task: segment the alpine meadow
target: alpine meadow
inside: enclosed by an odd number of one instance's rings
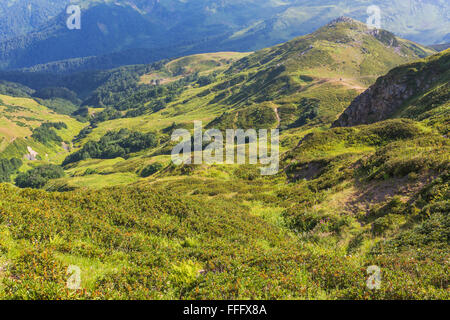
[[[3,0],[0,4],[0,300],[165,300],[198,301],[247,300],[255,302],[274,300],[449,300],[450,256],[450,4],[446,0],[376,1],[276,0],[66,0]],[[241,309],[227,309],[229,316],[243,314]],[[200,305],[214,317],[220,310]],[[186,311],[196,315],[189,302]]]

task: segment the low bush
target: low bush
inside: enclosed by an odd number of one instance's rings
[[[52,165],[43,165],[30,170],[24,173],[19,174],[15,179],[15,183],[18,187],[23,188],[40,188],[44,186],[50,179],[55,179],[63,177],[65,175],[64,171],[60,166]]]
[[[140,176],[145,178],[150,176],[161,170],[164,166],[160,163],[158,161],[147,166],[141,171]]]

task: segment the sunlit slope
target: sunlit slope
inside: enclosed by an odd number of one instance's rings
[[[432,54],[431,50],[405,40],[399,39],[387,31],[369,29],[366,25],[348,18],[340,18],[310,35],[298,38],[278,46],[262,50],[247,56],[232,64],[224,72],[216,72],[212,82],[205,84],[194,83],[186,85],[177,99],[158,112],[100,123],[93,131],[92,136],[98,138],[109,129],[124,127],[140,130],[163,129],[174,123],[189,123],[196,119],[209,123],[216,118],[215,122],[234,127],[238,126],[277,127],[285,128],[302,126],[308,123],[317,125],[331,123],[350,103],[356,96],[362,92],[380,76],[399,65]],[[180,70],[177,77],[182,77],[184,71],[192,69],[201,72],[205,56],[195,56],[173,61],[163,68],[163,72],[146,76],[145,81],[157,78],[176,80],[171,72],[168,77],[164,74],[168,70]],[[266,116],[245,124],[239,122],[240,115],[251,113],[256,109]],[[141,104],[146,105],[150,100],[142,100]]]
[[[201,75],[206,75],[215,72],[224,71],[230,63],[234,62],[250,54],[251,53],[227,52],[219,52],[215,53],[208,53],[189,56],[175,59],[165,64],[163,68],[157,72],[145,74],[146,75],[141,76],[141,83],[150,83],[154,80],[160,80],[161,84],[169,83],[180,79],[191,74],[198,73]]]
[[[448,255],[448,197],[449,175],[442,172],[448,165],[439,150],[448,152],[449,145],[445,138],[410,120],[392,120],[381,123],[355,128],[337,128],[311,134],[296,148],[283,159],[290,184],[282,172],[279,177],[263,178],[253,166],[219,167],[188,166],[176,176],[163,176],[143,180],[136,186],[105,188],[101,190],[79,190],[61,193],[50,193],[39,190],[18,190],[12,186],[0,185],[0,263],[5,267],[0,274],[0,297],[10,299],[208,299],[449,299],[446,259]],[[78,265],[82,274],[81,290],[71,292],[66,286],[68,265]],[[382,267],[383,281],[379,291],[367,288],[367,267],[373,265]],[[111,176],[87,175],[88,180],[109,181]],[[101,172],[111,165],[111,161],[94,164]],[[416,151],[417,159],[413,163],[407,156],[408,149]],[[430,182],[428,170],[441,177]]]
[[[49,122],[53,123],[62,122],[66,124],[67,128],[62,128],[56,131],[63,141],[69,144],[76,135],[85,125],[68,116],[58,114],[54,112],[46,107],[41,105],[34,100],[29,98],[12,97],[4,95],[0,95],[0,140],[1,138],[0,151],[2,157],[13,157],[22,158],[27,152],[28,146],[40,154],[43,160],[45,160],[44,155],[48,154],[50,160],[59,153],[63,153],[67,151],[62,147],[61,143],[57,144],[56,143],[44,144],[32,138],[33,130],[39,127],[44,123]]]
[[[306,133],[318,126],[329,126],[352,101],[380,76],[384,75],[392,68],[430,54],[431,50],[405,40],[399,39],[386,31],[369,29],[366,25],[347,18],[341,18],[307,36],[298,38],[284,44],[250,54],[220,53],[184,57],[165,64],[155,72],[146,74],[140,78],[141,82],[147,84],[154,80],[162,81],[155,88],[161,89],[161,95],[146,99],[145,95],[127,96],[121,105],[127,106],[127,99],[138,102],[138,108],[151,104],[156,99],[166,99],[164,88],[180,83],[198,71],[205,80],[184,83],[179,85],[174,99],[159,111],[147,111],[137,116],[125,116],[131,110],[124,110],[118,119],[95,122],[92,130],[78,140],[76,146],[80,147],[89,141],[97,141],[109,131],[125,128],[141,132],[155,132],[161,135],[161,144],[158,148],[140,152],[127,159],[117,159],[104,165],[93,159],[70,165],[70,178],[65,178],[51,187],[57,189],[61,186],[80,187],[88,186],[99,187],[105,186],[105,179],[97,179],[97,174],[109,175],[108,183],[115,185],[140,181],[139,172],[154,161],[169,165],[171,147],[167,142],[173,129],[177,127],[192,129],[194,120],[203,121],[204,127],[225,129],[230,128],[280,128],[285,141],[282,152],[295,145]]]

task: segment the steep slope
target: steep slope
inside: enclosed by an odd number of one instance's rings
[[[395,0],[391,1],[383,0],[366,1],[362,0],[343,1],[325,0],[301,0],[291,2],[291,5],[281,12],[274,15],[269,19],[261,19],[252,23],[247,27],[237,32],[224,41],[234,50],[241,50],[246,45],[253,49],[257,48],[262,44],[274,44],[289,40],[293,37],[311,32],[335,18],[344,15],[365,22],[374,11],[370,11],[370,7],[376,6],[380,9],[381,27],[394,33],[399,36],[419,43],[430,44],[446,42],[449,36],[450,22],[446,13],[450,8],[446,1],[434,0]]]
[[[64,153],[52,162],[59,164],[66,158],[65,174],[32,186],[59,192],[50,192],[0,185],[0,298],[15,299],[438,299],[448,300],[448,259],[450,252],[449,189],[450,141],[427,122],[411,119],[393,119],[355,127],[327,127],[355,96],[391,68],[430,53],[425,48],[397,38],[384,31],[376,32],[353,20],[339,19],[311,35],[248,55],[221,53],[186,57],[150,66],[132,66],[111,71],[64,76],[64,85],[85,98],[86,110],[90,115],[90,125],[74,139],[75,149]],[[282,127],[280,172],[277,176],[263,177],[255,165],[172,165],[170,135],[175,128],[192,129],[193,120],[202,120],[211,127]],[[7,120],[54,131],[40,131],[38,136],[52,138],[56,134],[70,140],[76,132],[70,130],[81,124],[69,117],[56,115],[29,98],[1,96],[6,102],[2,108]],[[416,74],[438,77],[445,52],[413,64],[417,70],[400,74],[415,84]],[[379,290],[368,289],[367,267],[376,265],[381,269],[382,279]],[[67,289],[68,265],[79,267],[81,278],[80,290]],[[22,95],[36,94],[27,88],[3,82],[4,89]],[[67,131],[42,125],[49,117],[67,122]],[[41,76],[43,90],[56,79]],[[0,165],[9,170],[18,162],[6,163],[1,160]],[[19,176],[36,178],[35,169]],[[30,129],[22,140],[31,144]],[[431,118],[444,127],[443,117]],[[57,89],[38,93],[43,97]],[[57,145],[51,144],[45,148],[57,150]],[[415,113],[406,107],[400,112]]]
[[[68,116],[58,114],[34,100],[30,98],[13,97],[0,94],[0,158],[14,158],[22,159],[26,157],[33,160],[40,159],[47,161],[59,162],[68,154],[70,142],[85,125]]]
[[[294,146],[307,130],[331,124],[344,109],[377,78],[393,67],[429,54],[430,50],[408,41],[397,38],[387,31],[374,31],[357,21],[347,18],[340,18],[311,34],[280,45],[250,54],[221,53],[190,56],[153,65],[146,73],[146,66],[119,68],[83,103],[87,106],[102,107],[91,109],[90,125],[83,130],[74,142],[75,148],[82,148],[86,143],[101,141],[112,130],[116,132],[125,128],[134,132],[147,133],[152,132],[158,135],[160,146],[110,160],[111,155],[106,159],[75,157],[66,167],[71,176],[52,188],[56,189],[67,184],[71,187],[90,186],[100,187],[110,184],[125,184],[139,181],[142,170],[154,162],[170,164],[170,135],[175,128],[191,128],[194,120],[202,120],[205,127],[222,129],[235,128],[280,128],[285,136],[284,151]],[[99,157],[99,152],[93,152],[94,157]]]
[[[110,188],[95,192],[84,190],[62,193],[49,193],[38,190],[18,190],[10,186],[0,185],[0,246],[1,280],[0,295],[3,299],[259,299],[449,299],[446,254],[446,234],[445,221],[437,207],[442,199],[439,193],[448,181],[430,186],[421,193],[434,207],[431,212],[419,202],[416,208],[420,212],[416,228],[386,242],[377,232],[372,234],[368,227],[355,227],[364,223],[351,216],[342,216],[337,213],[320,211],[317,215],[294,217],[300,227],[302,220],[306,231],[291,233],[282,227],[283,215],[311,211],[296,207],[286,211],[287,204],[297,194],[302,194],[302,203],[312,194],[298,186],[261,186],[261,182],[249,181],[234,181],[224,185],[218,182],[190,177],[173,181],[168,185]],[[366,285],[367,277],[366,270],[369,265],[381,266],[383,279],[380,290],[370,290]],[[79,267],[81,281],[79,290],[72,290],[65,286],[70,275],[66,272],[69,265]],[[406,209],[394,201],[400,217],[407,219]],[[393,252],[377,250],[377,241],[387,246],[395,248]],[[356,234],[355,239],[348,247],[342,234]],[[360,252],[360,247],[372,247],[376,250]],[[241,195],[230,194],[230,188]],[[378,227],[375,231],[391,231]],[[426,233],[432,228],[433,234]]]
[[[428,119],[432,122],[435,117],[443,117],[445,123],[449,124],[450,110],[450,49],[441,53],[422,60],[393,69],[387,75],[382,77],[364,93],[357,97],[334,124],[334,126],[349,126],[372,123],[383,120],[396,117],[404,117],[419,120]]]
[[[71,0],[60,0],[56,1],[48,0],[5,0],[0,2],[0,41],[4,41],[13,38],[24,35],[37,29],[42,25],[60,13]]]
[[[387,31],[373,31],[360,22],[347,18],[340,18],[310,35],[298,38],[281,45],[261,50],[232,64],[229,69],[216,75],[213,82],[184,88],[179,98],[170,103],[163,109],[146,117],[146,121],[155,118],[166,120],[155,124],[159,127],[164,124],[169,125],[173,122],[183,122],[197,114],[202,119],[206,119],[223,110],[214,123],[221,123],[232,127],[241,126],[247,127],[256,123],[233,123],[233,119],[240,119],[237,114],[247,108],[260,110],[269,116],[258,119],[257,127],[277,125],[276,109],[280,118],[280,126],[285,128],[305,125],[309,120],[318,123],[329,123],[360,93],[378,77],[397,65],[428,55],[432,51],[407,41],[397,38]],[[113,126],[120,126],[120,119]],[[130,119],[129,124],[135,121]]]

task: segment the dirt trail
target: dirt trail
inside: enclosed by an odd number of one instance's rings
[[[281,127],[280,126],[281,120],[278,112],[278,108],[276,107],[275,106],[274,111],[276,115],[277,121],[277,128]]]
[[[365,183],[356,182],[354,187],[350,190],[346,191],[344,196],[339,199],[335,199],[336,203],[336,206],[343,208],[347,211],[356,214],[362,211],[367,211],[374,203],[378,203],[386,201],[394,196],[399,196],[405,199],[405,201],[409,199],[423,188],[426,184],[430,183],[432,179],[428,178],[421,178],[417,181],[411,181],[407,178],[397,178],[393,181],[385,181]]]
[[[365,91],[367,88],[353,82],[351,82],[356,80],[357,79],[343,78],[326,78],[324,83],[334,83],[343,85],[356,90],[359,91]]]
[[[279,115],[278,109],[278,105],[274,104],[276,103],[270,102],[270,105],[274,111],[277,119],[277,128],[279,128],[281,123],[281,119]]]

